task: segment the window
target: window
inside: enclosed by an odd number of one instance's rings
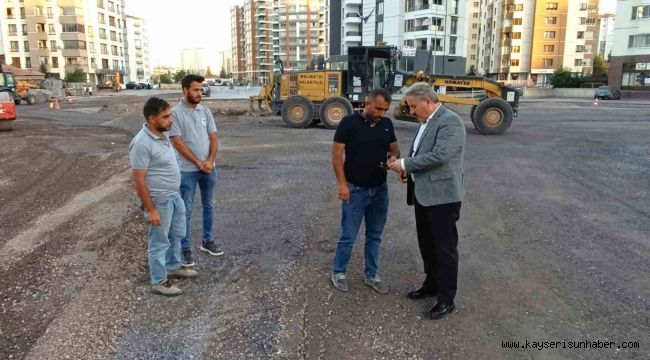
[[[12,52],[19,52],[19,42],[17,41],[11,41],[10,43],[10,47]]]
[[[22,35],[28,35],[28,29],[27,24],[23,24],[21,25],[22,27]]]
[[[476,48],[476,44],[472,44],[471,47],[472,50],[475,50]]]
[[[474,61],[475,59],[476,61],[476,56],[475,55],[471,55],[470,58],[470,60]]]
[[[97,0],[97,7],[101,9],[104,9],[104,0]]]
[[[17,26],[14,24],[9,24],[8,27],[8,31],[9,35],[17,35]]]
[[[26,8],[22,7],[20,9],[20,18],[22,19],[26,19],[26,14],[25,9]]]
[[[64,49],[86,49],[86,43],[85,41],[73,40],[65,40],[63,41],[64,45]]]
[[[582,66],[583,64],[582,59],[575,59],[574,62],[574,66]]]
[[[114,2],[110,1],[108,3],[108,9],[109,11],[113,11],[115,10],[114,7]]]
[[[62,7],[60,10],[63,15],[75,15],[76,13],[76,9],[73,7]]]
[[[586,25],[591,26],[596,24],[596,19],[594,18],[587,18],[586,23]]]
[[[117,35],[115,31],[110,31],[110,36],[111,40],[116,41],[117,41]]]
[[[477,29],[478,28],[478,24],[477,23],[473,23],[472,25],[472,29]]]
[[[62,32],[77,32],[84,33],[84,26],[80,24],[62,24]]]
[[[456,37],[450,37],[449,46],[449,54],[455,54],[456,52],[456,44],[457,40]]]
[[[544,38],[547,39],[554,39],[556,34],[555,31],[545,31],[544,34]]]
[[[515,4],[515,11],[523,11],[523,4]]]
[[[546,9],[549,10],[557,10],[558,8],[558,3],[554,2],[548,2],[546,5]]]
[[[7,19],[14,19],[13,9],[11,8],[6,8],[6,11]]]
[[[432,46],[432,50],[435,51],[442,51],[444,50],[442,44],[442,39],[436,38],[432,38],[431,40]]]
[[[116,26],[115,17],[113,16],[109,16],[109,25],[113,27],[115,27]]]
[[[47,45],[46,40],[38,40],[38,48],[41,49],[47,49]]]
[[[515,39],[521,39],[521,32],[513,32],[512,34],[512,38]]]
[[[586,3],[580,3],[580,10],[582,11],[586,11],[588,7],[588,4]]]
[[[519,59],[511,59],[510,64],[512,66],[519,66]]]
[[[650,34],[640,34],[638,35],[631,35],[629,36],[628,47],[631,48],[650,48]]]
[[[94,31],[92,26],[88,26],[88,34],[90,37],[94,37]]]
[[[544,52],[549,53],[555,52],[554,51],[554,45],[544,45]]]
[[[43,10],[42,6],[35,6],[34,9],[34,15],[40,16],[43,15]]]
[[[377,22],[377,28],[376,32],[378,35],[382,35],[383,33],[383,22],[381,21],[379,22]],[[115,38],[113,38],[115,34],[112,30],[111,35],[112,40],[118,40]]]
[[[584,39],[585,37],[585,32],[583,31],[578,31],[577,34],[577,39]]]
[[[29,41],[24,41],[24,50],[25,52],[29,52],[30,50]]]
[[[50,47],[51,51],[56,51],[57,49],[57,44],[56,40],[50,40]]]
[[[477,38],[477,34],[471,34],[471,38],[474,40],[478,39]]]
[[[48,34],[53,35],[56,33],[54,24],[48,24]]]
[[[383,15],[384,11],[384,4],[385,3],[381,2],[377,4],[377,15]]]
[[[650,5],[644,5],[642,6],[638,6],[632,7],[632,14],[631,19],[633,20],[646,18],[650,18]]]
[[[20,57],[12,57],[12,63],[11,61],[12,66],[16,67],[20,67],[21,66],[20,61]],[[8,97],[7,98],[8,100]]]
[[[522,18],[513,18],[513,25],[522,25]]]
[[[102,68],[104,69],[108,69],[109,65],[108,64],[108,59],[102,59]]]
[[[547,67],[552,66],[553,66],[553,59],[543,59],[543,66]]]
[[[118,70],[119,68],[119,61],[117,60],[113,60],[113,68],[114,70]]]
[[[53,57],[52,60],[52,68],[58,68],[59,66],[58,57]]]
[[[591,31],[587,31],[585,34],[585,39],[588,40],[593,40],[594,33]]]
[[[99,31],[99,35],[101,39],[107,39],[106,30],[102,28],[100,28]]]
[[[40,63],[43,64],[47,64],[45,65],[49,64],[49,57],[40,57]]]
[[[101,24],[105,24],[105,15],[102,13],[98,13],[98,22]]]
[[[46,9],[47,13],[47,17],[51,19],[54,17],[53,14],[53,8],[51,7],[49,7]]]
[[[43,33],[45,32],[45,24],[43,23],[37,23],[36,26],[36,32]]]
[[[100,50],[102,54],[107,55],[108,55],[108,51],[107,44],[100,44]]]
[[[545,17],[545,24],[548,25],[553,25],[557,24],[557,17]]]
[[[117,48],[117,46],[113,45],[111,47],[111,51],[112,55],[116,55],[117,56],[119,54]]]
[[[585,52],[585,46],[583,45],[576,45],[576,50],[574,50],[578,53]]]
[[[89,44],[89,48],[91,53],[95,53],[96,52],[95,49],[94,42],[90,42]]]
[[[512,53],[520,53],[520,46],[513,46],[512,49]]]
[[[476,12],[474,13],[473,14],[473,18],[478,19],[479,18],[479,14],[480,13]]]

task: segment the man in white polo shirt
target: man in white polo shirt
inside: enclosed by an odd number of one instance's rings
[[[203,214],[202,223],[202,244],[200,249],[210,255],[215,256],[223,255],[223,252],[212,238],[214,210],[214,194],[218,181],[215,163],[218,146],[217,130],[214,118],[210,110],[204,106],[199,104],[202,98],[202,84],[205,79],[201,76],[191,74],[182,78],[183,99],[172,109],[173,125],[169,135],[175,148],[180,155],[179,160],[181,175],[180,191],[186,207],[186,222],[187,232],[181,244],[183,257],[183,266],[188,267],[196,265],[192,259],[191,222],[191,217],[197,185],[200,189]]]

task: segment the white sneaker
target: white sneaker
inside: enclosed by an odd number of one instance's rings
[[[174,270],[169,271],[167,272],[167,276],[171,278],[194,278],[198,276],[199,275],[197,271],[190,269],[181,267],[181,268]]]
[[[167,296],[176,296],[182,294],[182,290],[174,285],[168,280],[160,284],[152,286],[152,291],[157,294]]]

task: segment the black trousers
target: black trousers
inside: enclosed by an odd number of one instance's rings
[[[414,205],[419,248],[423,259],[426,278],[423,285],[425,289],[437,295],[438,301],[452,303],[455,297],[457,288],[458,262],[458,254],[457,250],[458,236],[456,225],[460,214],[461,202],[429,206],[423,206],[416,201]]]

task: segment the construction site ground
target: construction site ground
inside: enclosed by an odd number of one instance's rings
[[[409,301],[404,295],[423,280],[412,209],[405,204],[405,187],[389,175],[390,209],[382,244],[381,274],[391,287],[389,294],[379,295],[363,284],[363,228],[349,267],[350,293],[338,292],[328,280],[340,222],[340,207],[331,164],[332,131],[319,126],[303,129],[287,129],[280,118],[249,112],[246,100],[203,100],[215,112],[220,136],[215,236],[226,254],[216,258],[199,253],[200,216],[195,216],[191,228],[199,279],[175,282],[185,291],[181,297],[167,298],[151,294],[146,261],[146,226],[129,177],[128,144],[142,125],[142,104],[152,92],[81,98],[55,112],[46,103],[19,106],[13,131],[0,132],[0,359],[590,359],[649,359],[650,347],[650,103],[611,101],[594,106],[590,100],[523,102],[511,129],[503,136],[479,136],[467,118],[468,109],[457,108],[466,121],[466,194],[459,223],[460,270],[456,312],[439,322],[422,319],[431,301]],[[417,124],[394,121],[400,147],[405,152],[417,130]],[[612,348],[570,349],[571,344],[584,343],[614,342]],[[180,94],[162,95],[175,105]]]

